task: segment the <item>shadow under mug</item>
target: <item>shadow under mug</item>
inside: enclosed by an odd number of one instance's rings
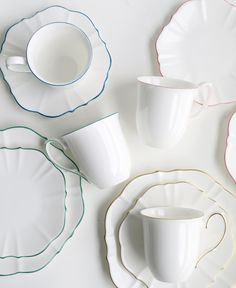
[[[61,22],[53,22],[45,25],[35,32],[27,44],[26,57],[18,56],[9,56],[6,60],[6,65],[9,70],[16,72],[30,72],[41,81],[44,83],[55,86],[63,86],[74,83],[82,77],[87,71],[90,65],[92,57],[92,46],[87,36],[83,31],[73,24]]]
[[[138,78],[138,94],[136,119],[138,134],[145,143],[151,146],[163,149],[171,147],[178,143],[185,132],[189,119],[197,116],[207,108],[209,99],[213,93],[213,87],[211,83],[203,83],[198,85],[185,81],[164,77],[152,76],[143,76]],[[199,111],[193,114],[192,110],[193,106],[194,100],[199,93],[204,100],[204,103]]]
[[[201,211],[193,209],[177,207],[157,207],[145,209],[140,212],[142,217],[144,238],[145,257],[148,265],[155,278],[162,282],[177,283],[185,282],[189,277],[197,266],[201,259],[211,252],[216,249],[223,240],[226,233],[226,221],[223,215],[217,212],[210,215],[207,220],[205,226],[203,219],[204,215]],[[224,220],[224,230],[221,238],[217,245],[212,248],[201,256],[199,251],[202,229],[203,227],[207,228],[211,218],[218,215]]]
[[[50,151],[50,145],[53,145],[65,151],[69,148],[78,167],[81,172],[74,170],[73,172],[79,174],[89,182],[91,182],[101,189],[108,188],[124,181],[129,178],[131,165],[130,157],[127,145],[120,125],[118,113],[114,113],[91,124],[63,136],[59,139],[55,139],[47,140],[45,144],[47,154],[51,161],[60,168],[70,172],[72,170],[65,166],[56,159]]]

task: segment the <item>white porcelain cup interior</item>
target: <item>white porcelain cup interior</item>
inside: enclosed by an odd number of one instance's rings
[[[119,114],[116,113],[111,115],[71,133],[63,136],[58,141],[68,147],[72,154],[74,159],[82,173],[88,181],[93,183],[100,188],[107,188],[115,185],[129,178],[131,165],[130,157],[127,145],[119,120]],[[49,148],[50,142],[47,142],[46,147],[49,157],[55,162],[50,154]],[[53,139],[52,143],[56,141]]]
[[[40,80],[50,85],[58,86],[62,86],[70,84],[80,79],[87,71],[90,65],[92,57],[92,49],[91,44],[86,34],[79,28],[72,24],[61,22],[47,24],[42,27],[33,34],[28,44],[26,54],[26,58],[18,56],[12,56],[7,58],[7,67],[11,70],[19,72],[31,72]]]
[[[156,207],[142,210],[141,213],[143,225],[144,245],[146,261],[152,273],[156,279],[163,282],[176,283],[185,282],[190,276],[196,267],[201,258],[200,253],[200,242],[204,225],[204,215],[201,211],[193,209],[178,207]],[[209,219],[216,214],[218,214],[224,218],[221,214],[215,213],[210,216]],[[220,244],[224,237],[225,233],[224,232],[223,236],[217,246]],[[206,256],[212,249],[203,255]],[[225,226],[226,228],[226,222],[224,222]]]
[[[138,133],[143,141],[147,144],[151,146],[163,149],[171,147],[178,143],[183,135],[190,119],[193,115],[193,105],[195,97],[200,93],[205,100],[205,103],[195,116],[199,115],[207,106],[207,102],[213,86],[209,83],[204,83],[198,86],[192,83],[180,80],[163,77],[153,76],[144,76],[138,78],[138,96],[136,120]]]

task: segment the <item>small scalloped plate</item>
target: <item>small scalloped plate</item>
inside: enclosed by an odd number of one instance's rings
[[[225,153],[225,164],[228,171],[231,176],[236,183],[236,111],[231,118],[229,122],[228,128],[228,132],[226,148]]]
[[[203,82],[212,82],[215,88],[215,92],[209,101],[209,105],[214,105],[236,101],[236,96],[235,92],[236,88],[236,32],[235,28],[236,24],[236,7],[225,0],[191,0],[183,3],[173,16],[168,25],[164,27],[156,43],[156,47],[162,75],[165,76],[186,80],[197,84]],[[203,104],[203,100],[199,97],[195,100]]]
[[[81,178],[76,174],[72,172],[63,172],[54,167],[46,157],[44,150],[44,144],[47,139],[31,129],[24,127],[12,127],[0,131],[0,162],[0,179],[6,189],[0,191],[0,195],[6,200],[7,207],[0,203],[0,215],[2,215],[0,220],[1,224],[0,239],[5,240],[5,244],[1,240],[0,247],[5,254],[33,253],[42,241],[48,238],[51,234],[51,227],[55,229],[60,224],[61,232],[41,253],[27,257],[14,257],[0,258],[0,276],[7,276],[22,273],[36,272],[47,266],[62,249],[67,241],[71,238],[82,219],[84,214],[84,204],[82,194]],[[70,168],[78,169],[72,160],[65,155],[62,151],[54,147],[51,147],[53,155],[67,167]],[[9,218],[2,219],[4,212]],[[7,228],[8,220],[11,215],[11,220]],[[3,178],[4,174],[8,178]],[[61,196],[57,196],[58,192]],[[7,237],[3,237],[4,233]]]
[[[36,13],[32,17],[24,19],[10,27],[6,33],[4,42],[2,43],[0,67],[4,77],[9,86],[10,90],[16,101],[21,107],[30,112],[35,112],[48,117],[58,117],[73,111],[82,106],[86,105],[101,94],[105,88],[105,86],[111,66],[111,56],[107,48],[106,44],[102,39],[97,28],[89,17],[82,12],[72,11],[60,6],[52,6]],[[6,60],[8,56],[26,56],[27,45],[32,35],[41,27],[52,22],[64,22],[72,24],[78,27],[87,35],[92,47],[92,60],[89,68],[82,78],[67,87],[54,87],[46,84],[37,79],[32,73],[19,73],[8,70],[6,66]]]
[[[235,225],[229,225],[236,222],[236,197],[231,193],[225,189],[211,177],[207,174],[198,170],[174,170],[169,172],[159,171],[137,177],[126,186],[122,192],[111,205],[108,209],[105,222],[106,230],[105,238],[107,247],[107,259],[109,264],[111,276],[114,283],[117,287],[128,288],[192,288],[204,287],[225,288],[234,287],[236,283],[235,264],[236,266],[236,254],[235,247],[236,229]],[[138,220],[133,218],[132,208],[142,208],[150,205],[150,201],[155,204],[162,203],[166,203],[178,205],[186,205],[190,207],[197,207],[203,209],[207,214],[218,209],[218,211],[226,211],[225,214],[228,223],[225,237],[222,243],[215,249],[199,262],[198,268],[196,270],[187,282],[182,284],[174,284],[159,282],[152,277],[148,269],[145,269],[145,264],[143,259],[142,236],[140,236],[140,226],[136,226]],[[208,236],[213,235],[214,239],[207,239],[203,244],[207,250],[218,240],[221,235],[223,227],[220,221],[212,220]],[[129,225],[132,218],[136,223],[132,224],[133,235],[131,237],[132,230],[127,237],[126,217],[128,216]],[[179,192],[176,183],[178,182],[187,182],[195,187],[183,187]],[[157,185],[166,185],[164,191],[160,193],[156,199],[153,193],[160,192],[157,187],[150,188]],[[132,240],[135,235],[140,238],[130,245]],[[121,228],[120,236],[121,244],[119,241],[119,230]],[[140,203],[139,198],[144,197]],[[147,190],[149,196],[145,196]]]

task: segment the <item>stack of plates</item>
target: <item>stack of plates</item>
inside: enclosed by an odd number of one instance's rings
[[[19,127],[14,127],[0,131],[0,181],[1,185],[0,196],[1,200],[0,207],[0,276],[12,275],[19,273],[26,273],[38,271],[47,265],[61,250],[66,242],[73,234],[76,228],[79,224],[84,214],[84,205],[82,195],[81,178],[74,173],[61,171],[48,159],[44,151],[44,143],[47,139],[29,128]],[[57,158],[70,168],[77,168],[71,159],[70,159],[61,151],[56,148],[52,147],[52,151]]]
[[[236,281],[236,276],[234,271],[236,263],[235,241],[236,235],[236,230],[235,225],[230,225],[236,221],[236,197],[224,188],[206,173],[196,170],[173,170],[175,171],[163,172],[160,171],[140,176],[136,178],[128,184],[118,198],[112,203],[107,212],[106,219],[106,233],[105,238],[107,246],[107,257],[110,267],[110,271],[114,284],[118,287],[129,288],[133,287],[166,288],[193,288],[204,287],[225,288],[232,287]],[[147,266],[145,261],[141,219],[139,215],[140,210],[155,206],[173,206],[193,208],[203,211],[206,217],[213,212],[223,213],[227,221],[227,227],[225,237],[222,243],[214,249],[201,260],[192,275],[186,283],[178,284],[164,283],[155,279]],[[223,222],[213,218],[209,225],[209,229],[204,236],[201,249],[204,252],[217,243],[224,230]]]

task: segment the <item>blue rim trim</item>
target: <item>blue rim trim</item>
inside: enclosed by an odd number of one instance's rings
[[[18,98],[14,95],[9,83],[8,83],[2,70],[0,66],[0,70],[4,81],[6,82],[10,92],[19,106],[26,111],[39,114],[39,115],[44,116],[50,118],[57,118],[65,115],[68,113],[72,113],[79,108],[87,105],[92,101],[99,97],[103,92],[105,88],[107,80],[108,80],[109,74],[112,64],[112,58],[107,46],[106,42],[101,38],[99,30],[96,27],[90,17],[85,14],[82,12],[68,9],[62,6],[58,5],[53,5],[41,10],[40,10],[35,13],[30,17],[27,17],[23,18],[19,21],[9,27],[6,32],[0,50],[0,54],[2,53],[3,47],[6,41],[7,35],[11,28],[12,28],[21,22],[32,18],[36,16],[38,14],[47,10],[51,8],[61,8],[67,10],[67,11],[77,13],[82,15],[86,17],[90,22],[93,26],[99,37],[101,41],[104,45],[106,50],[107,51],[110,62],[102,88],[100,92],[94,97],[90,99],[90,100],[83,104],[79,105],[73,109],[62,113],[57,115],[48,115],[35,110],[31,110],[26,108],[21,105],[17,99]]]
[[[37,30],[34,33],[29,40],[27,45],[26,52],[26,60],[29,68],[32,74],[39,80],[43,83],[48,85],[52,87],[65,87],[69,85],[71,85],[80,80],[86,73],[89,69],[93,56],[93,51],[91,43],[86,33],[81,29],[77,26],[73,24],[62,21],[63,22],[53,22],[46,24],[42,26]],[[30,42],[36,33],[47,26],[51,25],[53,24],[66,24],[76,28],[86,39],[88,43],[89,49],[89,61],[88,61],[86,69],[84,69],[83,73],[76,78],[76,79],[64,84],[58,84],[47,82],[38,76],[32,69],[28,59],[28,49]]]
[[[65,240],[58,251],[52,256],[48,262],[41,267],[41,268],[30,271],[18,271],[14,273],[5,274],[1,274],[0,272],[0,276],[5,276],[3,277],[11,276],[19,274],[27,274],[34,273],[40,271],[46,267],[47,267],[47,265],[51,263],[56,256],[61,252],[65,245],[73,236],[76,230],[80,224],[82,220],[85,213],[85,205],[83,195],[82,179],[80,176],[80,188],[81,194],[82,212],[81,217],[80,217],[78,222],[75,226],[71,233]],[[7,128],[1,129],[0,128],[0,132],[3,132],[12,129],[16,128],[17,129],[25,129],[30,131],[37,135],[42,139],[44,140],[48,140],[48,138],[42,135],[31,128],[24,126],[18,125],[20,126],[12,126]],[[75,166],[79,171],[79,169],[76,163],[68,156],[64,153],[64,151],[56,147],[55,148],[60,151],[61,151],[68,160],[75,165]],[[23,147],[19,146],[15,148],[21,148]],[[79,175],[77,174],[76,174],[77,176]]]

